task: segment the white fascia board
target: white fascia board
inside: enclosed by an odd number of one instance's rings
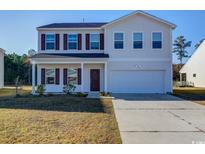
[[[0,48],[0,53],[1,51],[4,55],[6,51],[4,49]]]

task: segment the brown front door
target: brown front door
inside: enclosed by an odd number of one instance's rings
[[[100,91],[100,70],[98,69],[91,69],[90,72],[90,87],[91,91]]]

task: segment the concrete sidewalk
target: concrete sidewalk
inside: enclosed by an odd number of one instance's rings
[[[205,142],[205,107],[173,96],[168,95],[150,94],[151,95],[145,94],[123,94],[125,95],[119,94],[120,95],[114,94],[115,99],[113,100],[114,108],[120,131],[121,136],[123,143],[173,143],[186,143]]]

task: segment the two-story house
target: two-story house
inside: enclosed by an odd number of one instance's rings
[[[31,57],[33,68],[32,74],[33,78],[32,84],[33,88],[32,93],[35,94],[35,78],[37,77],[37,85],[44,84],[47,92],[63,92],[63,86],[69,82],[76,85],[76,92],[83,92],[102,91],[116,93],[161,93],[172,92],[172,31],[175,27],[175,25],[169,22],[149,14],[142,11],[136,11],[111,22],[105,23],[56,23],[38,27],[38,53]],[[37,64],[37,76],[35,74]]]

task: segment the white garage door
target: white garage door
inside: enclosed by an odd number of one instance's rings
[[[113,93],[164,93],[164,81],[165,83],[164,75],[164,71],[111,71],[111,73],[110,88]]]

